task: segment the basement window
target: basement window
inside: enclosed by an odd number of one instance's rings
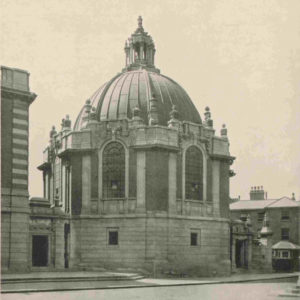
[[[199,246],[200,244],[200,230],[192,230],[190,234],[190,245],[193,246]]]
[[[109,228],[108,231],[108,245],[110,245],[115,246],[119,244],[118,237],[119,237],[118,232],[118,228]]]

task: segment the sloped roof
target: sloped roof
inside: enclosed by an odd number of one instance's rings
[[[272,246],[272,249],[278,249],[291,250],[295,250],[300,249],[300,246],[292,243],[288,241],[281,241]]]
[[[250,210],[263,209],[268,206],[272,204],[274,202],[278,200],[274,199],[269,199],[267,200],[241,200],[230,204],[230,210]]]
[[[287,197],[283,197],[278,199],[258,200],[241,200],[230,204],[230,210],[256,210],[268,208],[290,207],[300,207],[300,202],[298,201],[293,200]]]
[[[300,202],[298,201],[293,200],[287,197],[282,197],[277,201],[273,203],[268,206],[269,208],[286,207],[300,207]]]

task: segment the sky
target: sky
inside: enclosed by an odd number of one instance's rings
[[[230,196],[248,199],[251,186],[263,186],[270,199],[294,194],[300,200],[300,7],[300,0],[139,0],[0,0],[0,65],[24,69],[30,72],[30,89],[39,96],[30,107],[29,166],[29,196],[42,196],[42,173],[36,169],[43,161],[43,150],[47,145],[52,124],[60,128],[61,119],[69,114],[73,124],[85,101],[104,83],[121,71],[125,64],[124,42],[136,28],[138,15],[142,15],[144,28],[153,38],[156,46],[156,67],[180,84],[187,91],[204,120],[204,110],[206,106],[210,107],[217,136],[223,123],[227,125],[231,155],[237,158],[231,167],[237,175],[231,178]]]

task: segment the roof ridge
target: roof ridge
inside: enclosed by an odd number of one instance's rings
[[[267,204],[265,208],[270,206],[276,202],[280,200],[281,199],[277,199],[276,201],[276,199],[268,205]]]

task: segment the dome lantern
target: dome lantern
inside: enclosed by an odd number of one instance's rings
[[[125,69],[128,70],[145,69],[149,68],[158,72],[160,70],[155,69],[154,65],[155,47],[152,37],[145,32],[143,27],[142,22],[143,21],[141,16],[139,16],[138,21],[138,27],[132,35],[126,40],[124,49],[126,57],[125,64],[126,64]]]

